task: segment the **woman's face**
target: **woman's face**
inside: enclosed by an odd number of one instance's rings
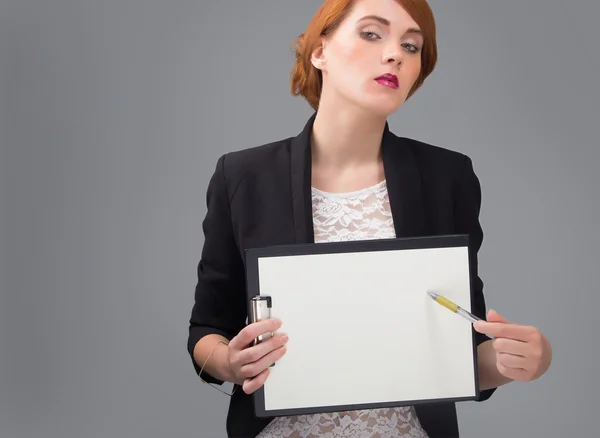
[[[353,8],[335,32],[323,38],[322,47],[313,54],[313,64],[323,72],[323,87],[322,98],[331,98],[338,103],[353,104],[370,112],[386,116],[397,110],[405,101],[410,90],[420,73],[423,38],[417,24],[396,0],[356,0]]]

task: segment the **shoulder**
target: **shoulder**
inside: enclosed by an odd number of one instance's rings
[[[257,168],[263,168],[270,164],[274,164],[289,157],[290,144],[292,137],[254,146],[243,149],[226,153],[222,158],[226,171],[232,174],[237,174]]]
[[[405,137],[394,136],[396,141],[409,149],[415,161],[424,177],[435,177],[457,181],[474,176],[473,161],[470,156],[462,152],[431,143],[411,138]]]
[[[466,162],[471,160],[469,156],[461,152],[434,144],[411,138],[403,137],[396,137],[411,149],[410,150],[420,164],[426,166],[431,166],[451,170],[461,168]]]
[[[281,177],[282,172],[289,171],[290,149],[291,141],[293,137],[288,137],[264,144],[252,146],[242,149],[225,153],[218,158],[215,171],[213,178],[224,184],[228,193],[231,199],[237,191],[241,182],[253,182],[263,181],[277,176]]]

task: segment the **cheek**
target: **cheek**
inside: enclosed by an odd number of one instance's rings
[[[419,76],[421,69],[421,57],[419,56],[415,56],[414,60],[412,60],[411,69],[411,74],[415,79]]]
[[[420,73],[421,64],[420,60],[412,60],[404,66],[403,77],[405,82],[411,85],[417,80]]]
[[[336,67],[339,73],[346,75],[364,75],[373,64],[374,59],[376,62],[376,57],[373,50],[368,50],[368,47],[365,47],[364,43],[358,42],[357,43],[344,45],[336,54]]]

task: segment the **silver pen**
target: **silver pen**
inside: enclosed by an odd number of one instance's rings
[[[271,313],[272,301],[270,296],[263,296],[257,295],[251,299],[250,304],[250,315],[249,322],[253,323],[269,319],[271,318]],[[252,345],[254,346],[265,341],[273,336],[273,333],[267,333],[260,335],[252,341]]]
[[[459,306],[448,299],[447,298],[433,292],[428,292],[428,295],[435,301],[439,304],[445,307],[453,312],[458,314],[473,323],[477,321],[481,321],[482,319],[476,316],[464,309]]]

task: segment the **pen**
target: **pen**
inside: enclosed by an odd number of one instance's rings
[[[435,301],[439,304],[445,307],[453,312],[458,314],[462,316],[473,323],[482,319],[476,316],[462,308],[448,299],[438,294],[432,292],[428,292],[428,295]]]

